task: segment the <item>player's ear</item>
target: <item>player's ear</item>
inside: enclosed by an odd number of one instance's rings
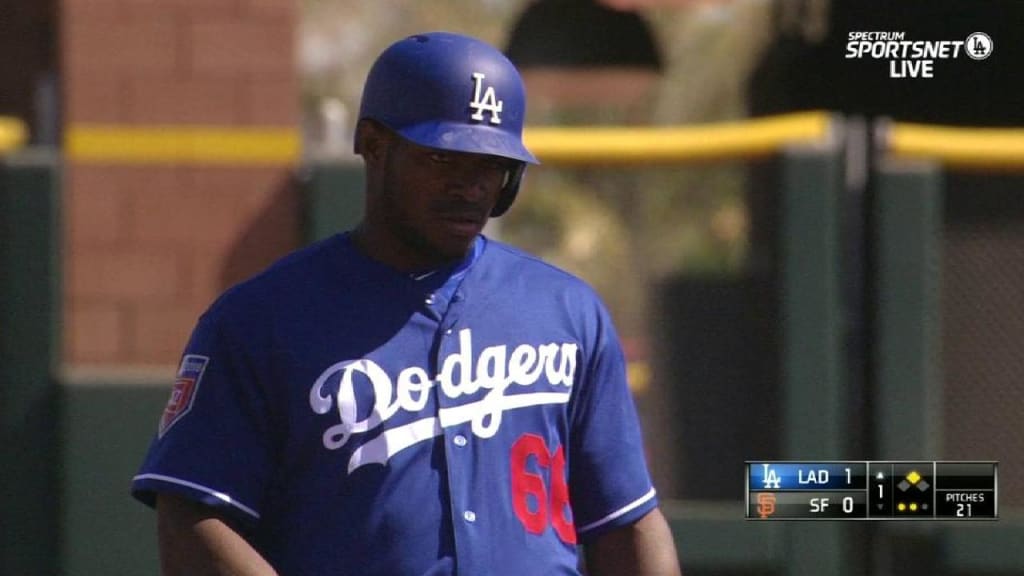
[[[380,162],[385,156],[391,139],[391,132],[385,127],[372,119],[362,119],[358,122],[355,134],[354,150],[357,154],[362,155],[367,164]]]

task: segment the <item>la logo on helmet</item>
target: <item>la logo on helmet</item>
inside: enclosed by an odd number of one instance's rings
[[[469,106],[476,111],[471,115],[471,119],[479,121],[484,121],[483,112],[486,111],[490,112],[490,122],[493,124],[501,124],[499,113],[503,110],[503,101],[497,99],[495,91],[493,86],[488,86],[481,96],[481,91],[483,87],[483,81],[485,77],[484,73],[474,72],[472,75],[475,84],[474,93],[474,97]]]

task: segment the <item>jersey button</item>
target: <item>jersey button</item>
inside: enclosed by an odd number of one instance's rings
[[[425,300],[425,304],[430,305],[434,304],[434,296],[435,295],[431,294],[427,296]]]
[[[471,523],[476,521],[476,516],[474,512],[470,510],[468,510],[464,512],[463,517],[466,521]]]
[[[456,446],[463,447],[467,445],[468,441],[466,437],[460,434],[461,435],[457,435],[453,438],[453,442]]]

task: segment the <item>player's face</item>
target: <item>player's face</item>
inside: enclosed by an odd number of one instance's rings
[[[514,161],[488,155],[445,151],[420,146],[395,136],[390,149],[379,192],[379,207],[384,216],[378,224],[387,229],[402,246],[426,265],[462,258],[486,223],[509,173],[514,167]]]

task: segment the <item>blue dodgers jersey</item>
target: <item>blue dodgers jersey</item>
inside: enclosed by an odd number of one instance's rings
[[[658,505],[647,469],[635,409],[626,383],[624,358],[607,311],[590,288],[572,276],[505,245],[480,237],[464,263],[416,278],[364,257],[343,233],[291,255],[253,279],[228,291],[201,317],[184,354],[172,394],[147,457],[133,483],[133,494],[151,506],[157,492],[174,492],[222,509],[240,525],[250,542],[285,576],[311,575],[484,574],[578,574],[576,545],[606,530],[636,521]]]

